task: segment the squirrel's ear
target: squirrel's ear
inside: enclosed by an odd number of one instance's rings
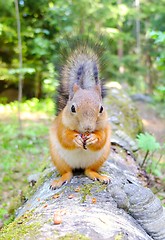
[[[74,83],[69,96],[69,100],[71,100],[76,92],[76,91],[80,89],[80,88],[77,83]]]
[[[95,89],[99,94],[100,96],[101,94],[101,86],[98,84],[95,85]]]
[[[81,89],[80,88],[77,83],[74,83],[73,88],[73,90],[74,94],[77,90]]]

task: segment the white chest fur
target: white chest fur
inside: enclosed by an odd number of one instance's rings
[[[101,156],[102,155],[102,151],[96,151],[94,152],[87,149],[88,150],[83,149],[79,149],[71,150],[70,151],[65,149],[61,149],[61,151],[59,153],[62,158],[67,162],[67,164],[73,168],[80,168],[84,169],[88,167],[98,160]]]
[[[72,169],[80,168],[84,169],[90,166],[100,158],[105,150],[104,149],[104,148],[98,151],[92,151],[88,149],[87,150],[83,149],[80,149],[68,150],[62,147],[61,145],[55,136],[53,136],[53,146],[55,151],[59,153],[58,154]]]

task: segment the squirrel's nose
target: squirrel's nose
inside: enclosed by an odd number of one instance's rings
[[[92,132],[93,130],[94,129],[90,126],[88,126],[84,128],[84,131],[87,132]]]

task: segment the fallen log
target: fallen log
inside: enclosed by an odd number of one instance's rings
[[[123,92],[119,85],[111,85],[106,102],[110,117],[110,119],[113,129],[111,152],[108,160],[101,170],[102,173],[110,176],[111,182],[108,186],[98,182],[94,182],[86,177],[81,173],[76,172],[71,182],[58,189],[53,191],[49,189],[50,183],[58,174],[53,166],[46,170],[47,176],[52,172],[52,177],[46,177],[44,181],[34,194],[17,212],[17,216],[14,222],[2,231],[1,239],[39,239],[43,240],[48,239],[67,239],[122,240],[165,240],[165,211],[161,204],[160,200],[154,195],[150,189],[146,187],[145,177],[144,177],[137,161],[137,147],[134,140],[136,136],[142,129],[142,124],[131,101]]]

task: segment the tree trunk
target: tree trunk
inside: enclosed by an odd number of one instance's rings
[[[136,17],[135,23],[136,27],[136,47],[137,53],[139,56],[139,61],[140,59],[141,46],[140,39],[140,17],[139,19],[140,11],[140,0],[135,0],[135,4],[137,16]]]
[[[120,65],[119,68],[119,73],[122,75],[123,74],[125,70],[124,71],[124,67],[122,63],[123,55],[123,41],[124,40],[120,39],[118,41],[118,56]],[[120,23],[121,25],[121,17],[119,14],[119,22],[118,29],[121,34],[122,30]],[[118,6],[123,2],[120,0],[117,1]]]
[[[18,41],[19,57],[19,68],[20,72],[19,75],[18,92],[18,117],[19,123],[20,133],[22,133],[22,129],[21,112],[21,105],[22,99],[23,83],[23,75],[21,71],[22,71],[22,49],[21,32],[21,25],[20,20],[19,9],[18,0],[15,0],[16,20],[17,18],[17,29]]]

